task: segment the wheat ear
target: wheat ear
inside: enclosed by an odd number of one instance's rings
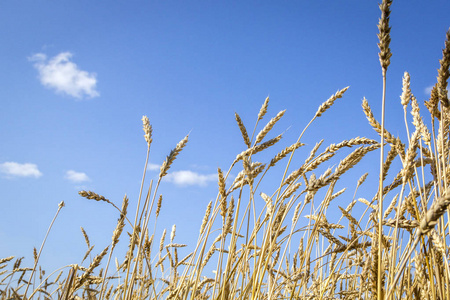
[[[442,52],[444,57],[440,60],[440,68],[438,71],[438,78],[437,76],[438,84],[438,90],[439,98],[441,102],[445,107],[449,107],[450,105],[447,88],[448,80],[450,76],[449,70],[450,64],[450,28],[446,34],[445,47]]]
[[[410,256],[416,247],[419,242],[420,238],[424,235],[428,233],[434,228],[437,223],[438,219],[444,214],[447,208],[450,204],[450,189],[445,194],[445,195],[437,199],[432,205],[429,210],[425,213],[420,222],[420,224],[415,236],[414,242],[413,242],[408,254],[404,257],[397,271],[397,274],[391,284],[387,298],[389,298],[390,293],[392,292],[403,271]]]
[[[346,90],[347,91],[349,87],[345,87],[345,88],[337,92],[333,95],[327,100],[323,103],[321,104],[316,113],[314,117],[314,118],[319,117],[328,109],[332,106],[337,99],[342,98],[342,97]]]
[[[260,131],[256,137],[255,144],[255,145],[261,142],[266,135],[281,118],[284,115],[285,111],[284,109],[283,111],[281,111],[273,118],[268,122],[264,128]]]
[[[160,179],[166,175],[171,165],[176,158],[176,157],[181,151],[185,146],[188,141],[188,137],[189,135],[186,136],[186,137],[182,139],[170,153],[166,158],[161,167],[159,177]]]

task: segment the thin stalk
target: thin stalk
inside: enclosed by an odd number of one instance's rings
[[[139,214],[139,210],[142,194],[147,168],[149,158],[150,148],[150,144],[148,144],[145,165],[142,178],[141,184],[136,212],[132,235],[131,247],[134,247],[133,246],[135,242],[135,234],[137,223],[136,225],[138,218]],[[129,273],[130,269],[131,260],[132,252],[128,261],[127,266],[127,271],[126,278],[124,284],[124,289],[123,289],[125,292],[124,299],[126,299],[126,297]]]
[[[385,117],[385,107],[386,85],[386,69],[383,68],[383,84],[382,105],[381,128],[381,135],[380,158],[380,171],[379,175],[378,204],[378,257],[378,263],[377,286],[377,294],[379,299],[383,299],[382,294],[382,262],[383,246],[382,239],[383,229],[382,225],[383,213],[383,189],[384,159],[384,139]]]
[[[58,209],[48,229],[44,239],[41,245],[39,252],[35,261],[35,263],[26,287],[26,289],[24,293],[24,299],[27,299],[26,296],[32,278],[35,272],[41,253],[45,244],[46,240],[53,225],[60,211],[65,205],[64,201],[63,201],[58,204]]]

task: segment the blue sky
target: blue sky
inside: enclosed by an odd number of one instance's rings
[[[150,162],[159,166],[170,151],[186,134],[190,133],[189,143],[172,166],[170,175],[160,188],[164,198],[158,232],[177,224],[177,242],[194,244],[207,203],[216,197],[216,167],[227,170],[234,157],[245,147],[234,119],[234,112],[238,112],[249,130],[253,129],[257,114],[265,98],[270,95],[269,111],[265,121],[283,109],[288,111],[274,129],[273,136],[289,128],[277,150],[293,143],[321,104],[339,89],[350,86],[344,97],[314,123],[302,141],[309,146],[297,153],[300,162],[318,140],[325,138],[324,146],[357,136],[377,137],[367,122],[361,108],[361,100],[365,96],[379,119],[381,92],[381,73],[378,57],[377,25],[380,14],[376,1],[0,1],[0,83],[0,129],[0,177],[2,213],[0,220],[0,257],[27,256],[32,263],[32,247],[39,247],[59,202],[64,200],[66,205],[55,223],[42,257],[42,265],[52,268],[80,261],[86,249],[80,227],[84,227],[98,251],[109,243],[119,214],[110,206],[81,198],[76,192],[82,189],[95,191],[119,205],[125,193],[129,196],[131,217],[136,204],[147,146],[143,137],[141,117],[147,114],[154,131]],[[393,54],[388,72],[387,127],[395,134],[404,135],[403,112],[399,99],[404,70],[410,73],[412,91],[421,102],[428,98],[427,89],[435,83],[446,32],[450,25],[450,1],[395,1],[391,8],[391,47]],[[362,162],[363,169],[371,170],[378,156]],[[367,180],[377,181],[376,167]],[[148,178],[155,178],[159,172],[149,169]],[[363,171],[352,173],[357,179]]]

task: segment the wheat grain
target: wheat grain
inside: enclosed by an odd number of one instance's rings
[[[236,112],[235,114],[235,118],[238,124],[238,126],[240,130],[245,143],[249,149],[251,146],[251,142],[248,135],[247,131],[240,117]]]
[[[177,156],[185,146],[188,141],[188,136],[190,135],[188,135],[180,141],[173,150],[172,149],[169,155],[168,155],[160,168],[160,172],[159,177],[160,179],[166,175],[171,165],[176,158]]]
[[[381,136],[382,131],[381,126],[378,122],[373,115],[373,114],[366,98],[363,98],[363,100],[362,104],[363,110],[370,124],[379,135]],[[401,142],[400,139],[396,138],[390,133],[385,129],[384,130],[384,138],[387,142],[392,144],[396,147],[398,152],[402,154],[404,150],[404,146]]]
[[[93,270],[99,266],[101,261],[106,254],[107,254],[109,247],[108,245],[101,253],[94,258],[92,262],[87,269],[77,281],[77,283],[75,286],[74,290],[76,290],[84,284],[84,282],[88,280],[90,275],[93,271]]]
[[[161,194],[158,199],[157,206],[155,214],[156,218],[158,218],[161,208],[162,204],[163,197]]]
[[[426,234],[433,229],[437,222],[440,217],[445,213],[446,209],[450,203],[450,193],[446,193],[445,195],[435,200],[429,210],[421,217],[420,226],[418,231],[418,235]]]
[[[350,213],[349,213],[343,208],[339,206],[338,207],[341,211],[344,216],[353,224],[359,227],[359,222],[353,217],[352,217]]]
[[[432,89],[431,91],[430,98],[428,101],[425,101],[425,105],[429,111],[431,115],[439,120],[441,119],[441,113],[438,108],[439,99],[439,95],[437,87],[437,83]]]
[[[370,202],[367,200],[363,198],[359,198],[356,200],[366,205],[370,208],[374,210],[376,209],[376,206],[371,203],[373,202]]]
[[[392,211],[395,207],[397,203],[398,195],[399,194],[397,194],[390,203],[388,207],[385,211],[384,216],[383,214],[383,219],[386,219],[388,216]]]
[[[389,19],[390,13],[390,5],[392,4],[392,0],[383,0],[380,5],[380,9],[382,14],[378,25],[379,33],[378,35],[379,41],[378,45],[380,50],[379,57],[382,69],[383,69],[383,74],[385,74],[388,67],[390,63],[390,59],[392,55],[389,46],[391,40],[390,35]]]
[[[403,81],[402,91],[401,100],[401,104],[405,107],[407,106],[409,102],[411,97],[410,80],[410,76],[408,72],[404,72]]]
[[[149,120],[147,116],[143,116],[142,118],[144,134],[144,137],[148,145],[149,147],[152,141],[152,127],[150,124]]]
[[[319,117],[328,109],[334,104],[335,100],[336,100],[343,97],[343,94],[347,91],[349,87],[346,87],[338,91],[327,100],[319,106],[319,107],[315,115],[315,117]]]
[[[282,199],[285,199],[291,197],[291,195],[297,191],[297,190],[301,185],[301,183],[299,182],[291,186],[286,189],[282,196]]]
[[[102,201],[115,205],[112,202],[103,196],[100,195],[94,192],[90,191],[86,191],[82,190],[83,191],[79,191],[79,195],[86,198],[91,200]]]
[[[114,246],[118,243],[120,235],[122,234],[123,229],[125,225],[125,221],[127,213],[128,204],[129,200],[127,196],[125,195],[123,199],[122,207],[120,216],[118,220],[118,222],[115,229],[113,233],[112,242],[112,246],[114,249]]]
[[[263,117],[267,112],[269,100],[269,96],[268,98],[267,96],[262,106],[259,111],[257,121],[263,120],[262,119]]]
[[[88,248],[90,247],[90,243],[89,238],[83,227],[80,227],[80,228],[85,239],[86,245],[87,243]]]
[[[208,205],[204,216],[202,222],[200,230],[200,234],[203,234],[204,231],[206,226],[207,222],[209,219],[211,212],[212,205],[212,201],[210,201]]]
[[[267,134],[273,127],[281,118],[284,115],[285,111],[284,109],[283,111],[281,111],[273,118],[268,122],[264,128],[260,131],[256,137],[255,142],[254,144],[256,145],[260,143],[264,138]]]
[[[288,147],[287,147],[277,154],[271,161],[268,167],[272,167],[273,166],[279,161],[285,157],[286,157],[286,155],[294,151],[305,144],[298,142]]]
[[[437,85],[437,89],[440,101],[443,106],[448,107],[450,106],[450,101],[449,103],[448,95],[447,86],[450,75],[449,69],[450,65],[450,29],[449,29],[446,34],[445,48],[442,50],[443,56],[440,61],[440,69],[438,70]]]
[[[282,139],[282,134],[280,134],[280,135],[261,144],[254,146],[253,147],[246,150],[237,155],[233,163],[231,164],[233,165],[244,158],[262,151],[273,145]]]
[[[408,230],[416,228],[419,226],[419,222],[415,220],[399,219],[384,219],[383,221],[383,225],[386,225],[395,228],[401,228],[408,229]]]
[[[172,227],[170,238],[170,242],[172,243],[175,237],[176,229],[176,225],[175,223]]]
[[[164,245],[165,237],[166,233],[166,229],[164,229],[163,233],[160,240],[159,251],[161,253],[163,249]]]

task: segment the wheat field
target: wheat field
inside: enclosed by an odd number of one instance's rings
[[[256,117],[256,124],[246,126],[237,112],[234,116],[247,149],[238,154],[229,166],[217,169],[217,197],[206,206],[196,243],[190,245],[175,243],[176,226],[160,232],[156,230],[160,210],[165,201],[158,191],[162,180],[188,143],[188,136],[181,140],[167,156],[160,168],[159,176],[147,186],[144,172],[135,215],[128,214],[129,199],[125,196],[121,204],[115,204],[106,197],[91,191],[79,191],[81,197],[115,207],[119,216],[111,244],[95,255],[87,233],[82,229],[88,249],[81,264],[75,264],[47,273],[39,263],[40,254],[45,250],[45,238],[39,250],[34,248],[34,266],[22,266],[22,258],[10,257],[0,258],[0,299],[218,299],[450,299],[449,239],[450,171],[450,104],[447,87],[450,62],[450,29],[446,35],[436,82],[427,101],[419,103],[413,93],[408,72],[404,72],[402,92],[397,103],[403,107],[405,124],[404,128],[385,128],[385,111],[387,76],[391,58],[389,24],[391,0],[384,0],[380,6],[381,15],[378,26],[379,50],[383,97],[377,101],[362,99],[362,110],[374,131],[366,133],[377,138],[357,137],[327,145],[318,137],[316,146],[310,147],[303,144],[302,137],[313,122],[319,122],[339,99],[344,97],[348,87],[343,87],[321,104],[295,142],[283,149],[276,148],[284,133],[267,138],[286,111],[280,111],[268,120],[270,101],[266,98]],[[340,212],[330,211],[331,201],[334,205],[346,189],[337,190],[336,186],[346,172],[358,166],[368,153],[378,153],[379,160],[374,162],[379,169],[376,193],[368,194],[367,172],[346,188],[353,193],[353,199],[341,200],[337,206]],[[152,126],[145,115],[142,122],[147,151],[144,170],[147,170],[152,142]],[[265,189],[266,181],[274,167],[284,170],[276,180],[276,189]],[[300,147],[309,147],[307,156],[300,158],[301,164],[293,164],[293,158]],[[119,243],[128,245],[125,257],[116,257],[114,251]],[[270,149],[276,153],[271,160],[260,162],[259,157]],[[47,232],[47,237],[65,202],[61,202]],[[370,105],[381,107],[382,117],[375,117]],[[393,134],[402,130],[407,139],[401,139]],[[190,253],[181,256],[182,248],[189,249]]]

